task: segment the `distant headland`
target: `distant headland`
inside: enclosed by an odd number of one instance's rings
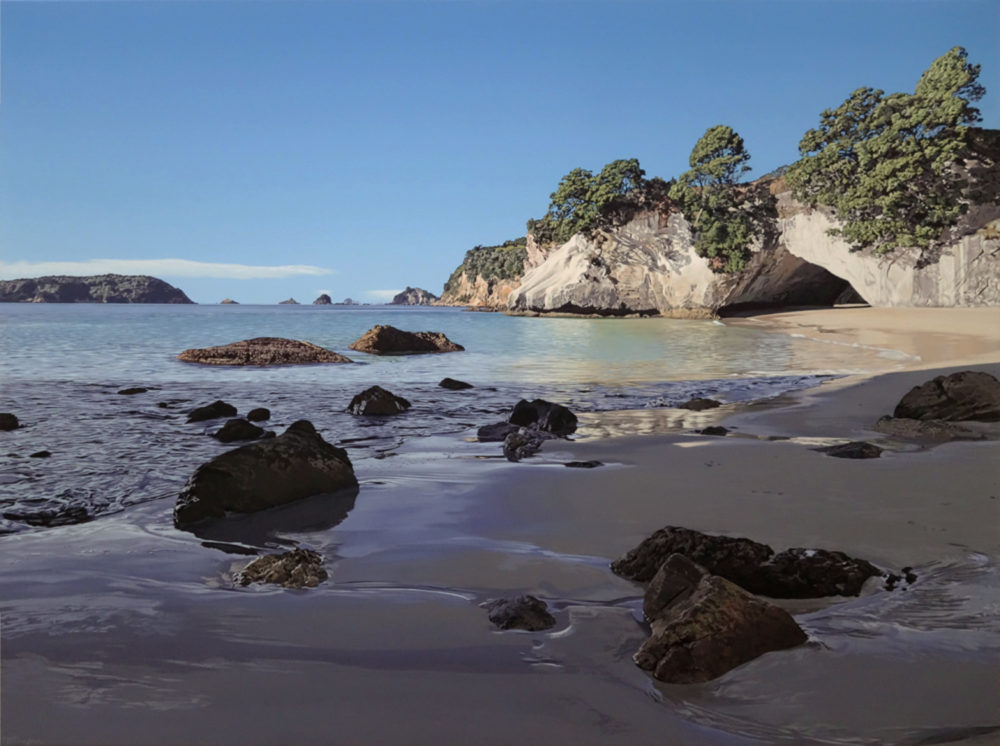
[[[189,304],[193,303],[183,291],[155,277],[143,275],[104,274],[92,276],[50,276],[0,281],[0,302],[61,303],[132,303]]]

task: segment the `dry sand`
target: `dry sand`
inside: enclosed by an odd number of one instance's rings
[[[826,457],[808,446],[845,439],[882,437],[866,429],[912,386],[955,365],[1000,373],[1000,310],[835,310],[771,315],[738,323],[765,323],[840,342],[904,350],[906,370],[833,382],[770,406],[737,411],[730,407],[690,416],[700,425],[722,417],[735,436],[712,438],[681,433],[548,444],[541,458],[517,466],[498,461],[432,460],[416,449],[394,458],[399,480],[363,481],[357,503],[342,525],[288,536],[324,553],[332,580],[309,592],[227,590],[226,575],[242,558],[199,547],[197,538],[171,528],[168,505],[140,506],[131,525],[96,523],[8,537],[0,594],[17,612],[5,619],[4,742],[129,743],[600,743],[999,743],[1000,587],[1000,449],[996,443],[952,443],[926,450],[897,442],[881,459],[856,461]],[[657,685],[629,661],[645,633],[635,618],[641,589],[610,574],[607,563],[665,524],[754,538],[778,548],[801,546],[840,549],[891,569],[914,566],[920,579],[909,591],[873,592],[847,601],[792,606],[812,641],[801,648],[762,657],[709,684],[687,687]],[[488,597],[527,592],[548,600],[560,624],[550,633],[498,633],[476,604]],[[596,458],[608,465],[596,470],[566,470],[560,462]],[[584,430],[613,433],[615,425],[590,418]],[[447,452],[447,442],[418,445]]]

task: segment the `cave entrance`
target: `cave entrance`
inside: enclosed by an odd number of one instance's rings
[[[833,274],[820,266],[803,261],[799,267],[777,288],[773,288],[770,292],[758,293],[759,297],[725,305],[716,310],[719,317],[736,316],[763,310],[777,311],[783,309],[819,307],[830,307],[836,305],[859,304],[868,305],[864,299],[848,281]]]

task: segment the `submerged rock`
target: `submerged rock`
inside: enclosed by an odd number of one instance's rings
[[[551,628],[556,624],[555,618],[549,613],[545,602],[531,595],[522,595],[512,598],[491,599],[480,606],[488,611],[489,620],[502,630],[517,629],[532,631],[539,631]]]
[[[812,449],[833,457],[853,459],[866,459],[879,458],[884,449],[871,443],[863,441],[852,441],[852,442]]]
[[[191,423],[224,417],[234,417],[237,413],[237,409],[233,406],[221,400],[217,400],[211,404],[192,410],[189,414],[187,422]]]
[[[151,389],[144,387],[130,387],[118,391],[117,393],[120,395],[135,395],[148,392]]]
[[[567,407],[540,399],[529,402],[523,399],[514,406],[508,421],[513,424],[520,426],[529,426],[561,436],[571,435],[577,428],[578,419]]]
[[[403,397],[397,396],[378,386],[373,386],[354,396],[349,405],[348,410],[351,414],[367,416],[389,416],[402,413],[411,407],[411,403]]]
[[[451,390],[463,390],[473,388],[473,385],[462,381],[446,377],[439,382],[438,386]]]
[[[209,365],[258,366],[330,363],[347,363],[352,362],[349,358],[332,351],[307,342],[281,338],[267,337],[259,337],[220,346],[189,349],[184,351],[177,356],[180,361]]]
[[[987,422],[1000,422],[1000,381],[988,373],[973,371],[961,371],[945,376],[939,376],[910,390],[900,401],[893,413],[893,417],[906,419],[960,421],[971,420]]]
[[[348,347],[353,350],[380,355],[431,353],[462,351],[464,347],[449,340],[442,332],[408,332],[386,325],[376,325]]]
[[[185,485],[178,498],[174,513],[174,523],[182,528],[210,518],[221,518],[230,512],[251,513],[312,496],[357,486],[357,481],[347,452],[326,442],[309,421],[301,420],[292,424],[282,435],[243,446],[220,455],[198,468]]]
[[[795,548],[776,554],[771,547],[748,539],[708,535],[688,529],[668,526],[657,531],[623,556],[611,564],[612,571],[625,578],[640,582],[648,582],[671,554],[680,554],[702,566],[711,573],[727,579],[748,591],[776,598],[817,598],[836,595],[857,595],[868,578],[885,574],[872,564],[837,551]]]
[[[721,402],[713,399],[697,397],[691,399],[684,403],[678,405],[678,408],[691,410],[694,411],[701,411],[714,408],[721,406]]]
[[[266,408],[254,408],[247,414],[246,419],[252,422],[263,421],[270,419],[271,415],[270,410]]]
[[[0,431],[9,431],[17,429],[21,426],[17,416],[11,413],[0,413]]]
[[[228,420],[224,426],[217,431],[213,436],[218,440],[225,443],[246,440],[254,440],[263,437],[267,431],[241,418]]]
[[[682,555],[674,554],[667,558],[651,581],[644,600],[644,614],[651,625],[651,636],[633,657],[637,665],[662,681],[681,684],[704,682],[715,678],[765,653],[794,647],[805,642],[808,637],[786,611],[748,593],[733,583],[714,575]]]
[[[253,560],[237,575],[237,581],[244,586],[254,583],[267,583],[280,585],[289,588],[315,587],[329,577],[323,565],[322,555],[312,550],[299,548],[280,554],[266,555]]]

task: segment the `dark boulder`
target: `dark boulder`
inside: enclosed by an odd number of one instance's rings
[[[17,416],[11,413],[0,413],[0,431],[11,431],[19,428],[20,424]]]
[[[402,397],[397,396],[378,386],[372,386],[352,398],[347,411],[354,415],[375,416],[386,416],[399,414],[407,410],[412,405],[409,401]]]
[[[679,405],[678,408],[691,410],[694,411],[701,411],[714,408],[721,406],[721,402],[713,399],[697,397],[691,399],[688,401]]]
[[[866,459],[879,458],[884,449],[870,443],[862,441],[855,441],[847,443],[813,449],[817,451],[833,457],[853,459]]]
[[[40,450],[29,455],[30,458],[48,458],[52,455],[50,451],[46,450]]]
[[[130,387],[118,391],[117,393],[120,395],[134,395],[148,392],[151,389],[144,387]]]
[[[464,347],[449,340],[443,333],[433,332],[408,332],[386,325],[376,325],[348,347],[351,349],[372,354],[387,355],[452,352],[464,350]]]
[[[906,419],[959,421],[970,420],[989,422],[1000,422],[1000,381],[988,373],[973,371],[963,371],[944,376],[939,376],[910,390],[900,401],[893,413],[893,417]]]
[[[446,377],[439,382],[438,386],[451,390],[461,390],[473,388],[473,385],[462,381]]]
[[[254,583],[269,583],[297,589],[316,586],[328,578],[328,574],[323,565],[322,555],[312,550],[299,548],[280,554],[265,555],[250,562],[237,576],[237,581],[244,586]]]
[[[182,352],[177,357],[179,361],[209,365],[250,366],[261,366],[332,363],[348,363],[352,362],[349,358],[327,349],[308,342],[281,338],[259,337],[220,346],[189,349]]]
[[[349,457],[345,451],[326,442],[309,421],[301,420],[294,423],[280,436],[255,442],[222,454],[199,467],[184,486],[174,510],[174,522],[179,527],[186,527],[209,518],[221,518],[230,512],[249,513],[263,510],[314,495],[330,493],[358,485]]]
[[[539,631],[551,628],[556,624],[555,618],[548,612],[547,605],[539,599],[530,595],[522,595],[514,598],[492,599],[480,605],[488,612],[489,620],[502,630],[517,629],[532,631]]]
[[[502,422],[480,427],[477,432],[477,437],[480,442],[497,442],[504,441],[509,434],[516,433],[520,428],[516,425],[506,422]]]
[[[226,443],[238,441],[255,440],[265,435],[265,430],[241,418],[228,420],[224,426],[217,431],[213,436],[221,442]]]
[[[237,409],[233,406],[221,400],[217,400],[211,404],[201,407],[195,409],[190,412],[187,420],[189,423],[202,421],[224,417],[234,417],[237,413]]]
[[[266,408],[254,408],[247,414],[246,419],[252,422],[263,421],[270,419],[271,415],[270,410]]]
[[[564,406],[540,399],[529,402],[523,399],[515,405],[508,420],[511,423],[522,427],[529,426],[561,436],[567,436],[577,429],[577,416]]]
[[[651,635],[634,656],[635,663],[659,680],[670,683],[685,684],[709,681],[768,652],[794,647],[806,642],[807,636],[790,615],[782,609],[750,594],[723,578],[711,574],[685,557],[675,554],[667,558],[651,581],[644,600],[644,612],[651,625]]]

